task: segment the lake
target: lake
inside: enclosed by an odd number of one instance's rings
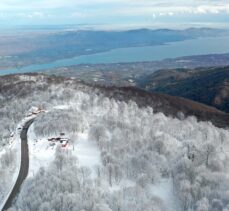
[[[31,72],[42,71],[55,68],[62,67],[66,67],[81,64],[121,63],[126,62],[136,62],[151,61],[162,60],[168,58],[174,58],[178,57],[187,56],[209,54],[216,54],[229,53],[229,36],[223,36],[225,37],[206,38],[202,38],[191,40],[187,40],[178,42],[174,42],[163,45],[153,46],[140,47],[122,48],[116,49],[106,52],[88,55],[84,55],[72,58],[65,59],[59,60],[53,62],[41,64],[35,64],[27,66],[20,68],[11,69],[7,70],[1,70],[0,73],[1,75],[17,73]]]

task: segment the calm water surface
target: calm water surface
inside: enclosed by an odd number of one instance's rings
[[[7,70],[1,70],[0,73],[2,75],[7,74],[29,72],[33,72],[56,68],[61,67],[66,67],[79,64],[93,64],[110,63],[133,62],[151,61],[160,60],[168,58],[174,58],[178,57],[195,55],[210,54],[214,54],[229,53],[229,36],[223,36],[225,37],[209,38],[202,38],[193,40],[189,40],[178,42],[169,43],[165,45],[152,46],[140,47],[124,48],[116,49],[106,52],[88,55],[79,56],[77,57],[54,61],[49,63],[39,64],[35,64],[27,66],[20,68],[11,69]]]

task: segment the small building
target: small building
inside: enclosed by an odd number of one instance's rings
[[[64,140],[66,141],[62,141],[62,147],[65,148],[68,144],[68,140]]]
[[[69,139],[67,138],[55,137],[57,138],[49,138],[48,141],[52,143],[60,142],[58,143],[60,143],[62,147],[66,147],[69,142]]]

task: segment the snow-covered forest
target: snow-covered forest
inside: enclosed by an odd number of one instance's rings
[[[94,166],[82,166],[76,152],[72,150],[64,150],[60,147],[56,147],[53,159],[48,166],[44,166],[33,176],[26,180],[14,206],[11,210],[53,210],[118,211],[137,210],[162,211],[166,210],[177,211],[229,211],[229,130],[215,127],[209,122],[199,122],[195,117],[179,118],[181,119],[166,116],[162,113],[154,113],[152,106],[140,107],[133,101],[125,102],[106,97],[98,90],[72,80],[67,80],[62,82],[50,81],[43,76],[18,76],[14,86],[25,87],[12,97],[14,93],[1,93],[0,99],[1,131],[1,146],[3,150],[8,143],[11,134],[29,109],[33,106],[44,108],[47,112],[38,115],[33,125],[34,133],[38,141],[59,135],[61,131],[65,133],[76,148],[80,135],[85,134],[88,142],[96,145],[99,151],[99,164]],[[8,157],[4,156],[1,160],[1,169],[9,167],[7,165],[3,166]],[[0,172],[0,177],[4,179],[4,174]],[[1,178],[0,189],[3,185]],[[13,158],[9,161],[14,163]]]

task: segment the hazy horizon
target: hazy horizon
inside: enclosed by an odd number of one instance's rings
[[[70,0],[66,2],[59,0],[42,0],[38,1],[20,0],[2,0],[0,3],[0,28],[12,28],[22,26],[48,26],[69,25],[84,26],[101,29],[150,28],[181,28],[198,27],[221,28],[229,28],[229,0],[223,0],[216,1],[212,0],[193,0],[187,1],[179,0],[175,1],[163,0],[154,0],[156,1],[146,0],[141,1],[133,0],[107,0],[109,1],[101,0]]]
[[[72,31],[80,30],[97,31],[120,31],[137,30],[141,30],[145,29],[150,30],[185,30],[193,28],[198,29],[205,29],[203,28],[212,29],[216,29],[229,30],[229,25],[190,25],[172,25],[174,26],[168,25],[161,25],[163,24],[155,25],[116,25],[102,24],[98,25],[94,24],[95,25],[85,24],[41,24],[34,25],[30,24],[32,25],[0,25],[0,29],[1,33],[5,33],[9,32],[10,33],[14,31],[22,31],[24,32],[29,31],[27,32],[34,31]]]

